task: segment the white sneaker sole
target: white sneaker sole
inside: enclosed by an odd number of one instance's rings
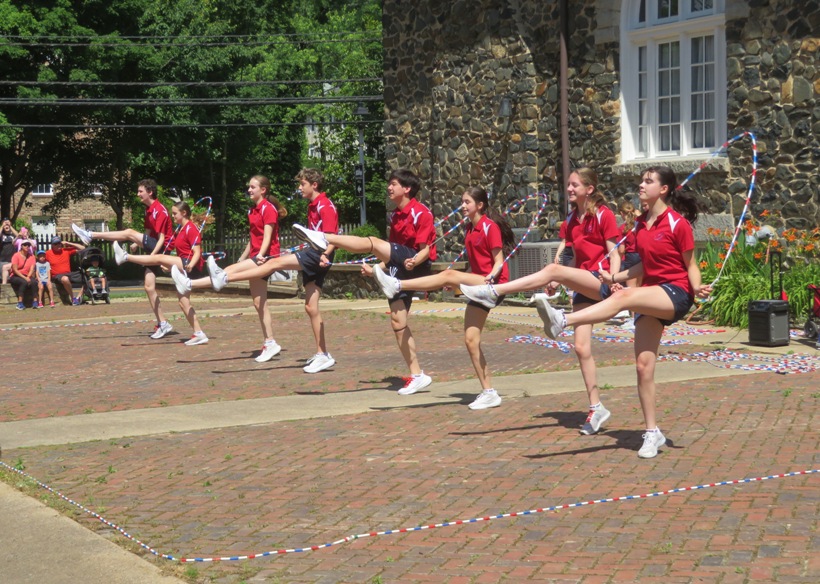
[[[336,364],[335,359],[330,359],[329,361],[325,362],[320,365],[316,367],[312,367],[312,363],[302,369],[305,373],[312,374],[327,370],[332,367]]]
[[[579,432],[583,435],[593,435],[599,433],[604,423],[609,420],[611,416],[611,412],[609,410],[600,422],[597,430],[590,424],[591,431],[586,431],[583,427]],[[586,426],[586,423],[583,425]]]

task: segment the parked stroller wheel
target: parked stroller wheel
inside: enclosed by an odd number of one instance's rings
[[[809,339],[818,339],[818,328],[816,323],[812,319],[808,319],[804,326],[804,336]]]

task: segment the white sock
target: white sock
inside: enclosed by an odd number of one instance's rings
[[[599,402],[597,404],[591,405],[590,404],[589,409],[596,410],[601,408],[603,403]]]

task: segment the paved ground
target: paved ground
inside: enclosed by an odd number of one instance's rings
[[[573,355],[530,343],[507,343],[514,335],[539,335],[532,308],[503,307],[485,332],[484,347],[505,401],[499,408],[477,413],[465,407],[479,390],[461,341],[461,306],[419,303],[412,321],[425,370],[437,381],[429,390],[403,399],[395,394],[404,374],[382,303],[334,301],[323,304],[332,351],[339,363],[334,370],[311,376],[301,372],[302,361],[312,353],[307,322],[297,301],[272,301],[281,355],[265,365],[251,361],[260,343],[258,321],[246,298],[198,301],[211,344],[185,348],[185,333],[157,341],[147,340],[148,317],[144,303],[134,301],[89,307],[0,313],[3,342],[6,366],[20,373],[5,377],[0,409],[2,461],[15,465],[106,517],[162,553],[188,557],[230,556],[319,545],[352,535],[729,480],[820,468],[818,422],[819,374],[752,373],[693,363],[660,363],[659,423],[671,441],[655,460],[637,459],[642,422],[633,384],[631,344],[607,341],[594,345],[606,402],[613,414],[605,433],[590,438],[577,434],[586,403]],[[74,515],[78,523],[135,551],[164,570],[191,581],[242,582],[815,582],[820,580],[819,475],[804,475],[422,531],[360,539],[327,549],[238,562],[178,564],[143,553],[90,516]],[[764,353],[815,352],[797,340],[781,351],[744,347],[745,332],[669,337],[694,343],[663,349],[681,356],[726,345]],[[0,533],[4,566],[46,553],[13,540],[8,522]],[[37,582],[71,582],[57,563]]]

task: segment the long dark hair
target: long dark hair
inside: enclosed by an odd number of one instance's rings
[[[493,208],[489,203],[489,198],[487,193],[482,187],[468,187],[465,192],[477,205],[481,204],[480,212],[496,223],[500,228],[502,239],[502,250],[505,256],[509,254],[515,245],[515,239],[514,234],[509,224],[500,212]]]
[[[274,205],[280,218],[283,218],[287,216],[287,210],[271,192],[271,184],[269,179],[263,175],[254,175],[251,180],[255,179],[259,183],[260,187],[264,188],[266,192],[265,198]]]
[[[657,175],[661,185],[669,187],[665,202],[688,221],[692,224],[696,222],[701,208],[700,204],[695,197],[693,193],[678,188],[678,184],[676,176],[674,172],[671,168],[664,166],[648,167],[642,172],[641,177],[649,173],[653,173]]]

